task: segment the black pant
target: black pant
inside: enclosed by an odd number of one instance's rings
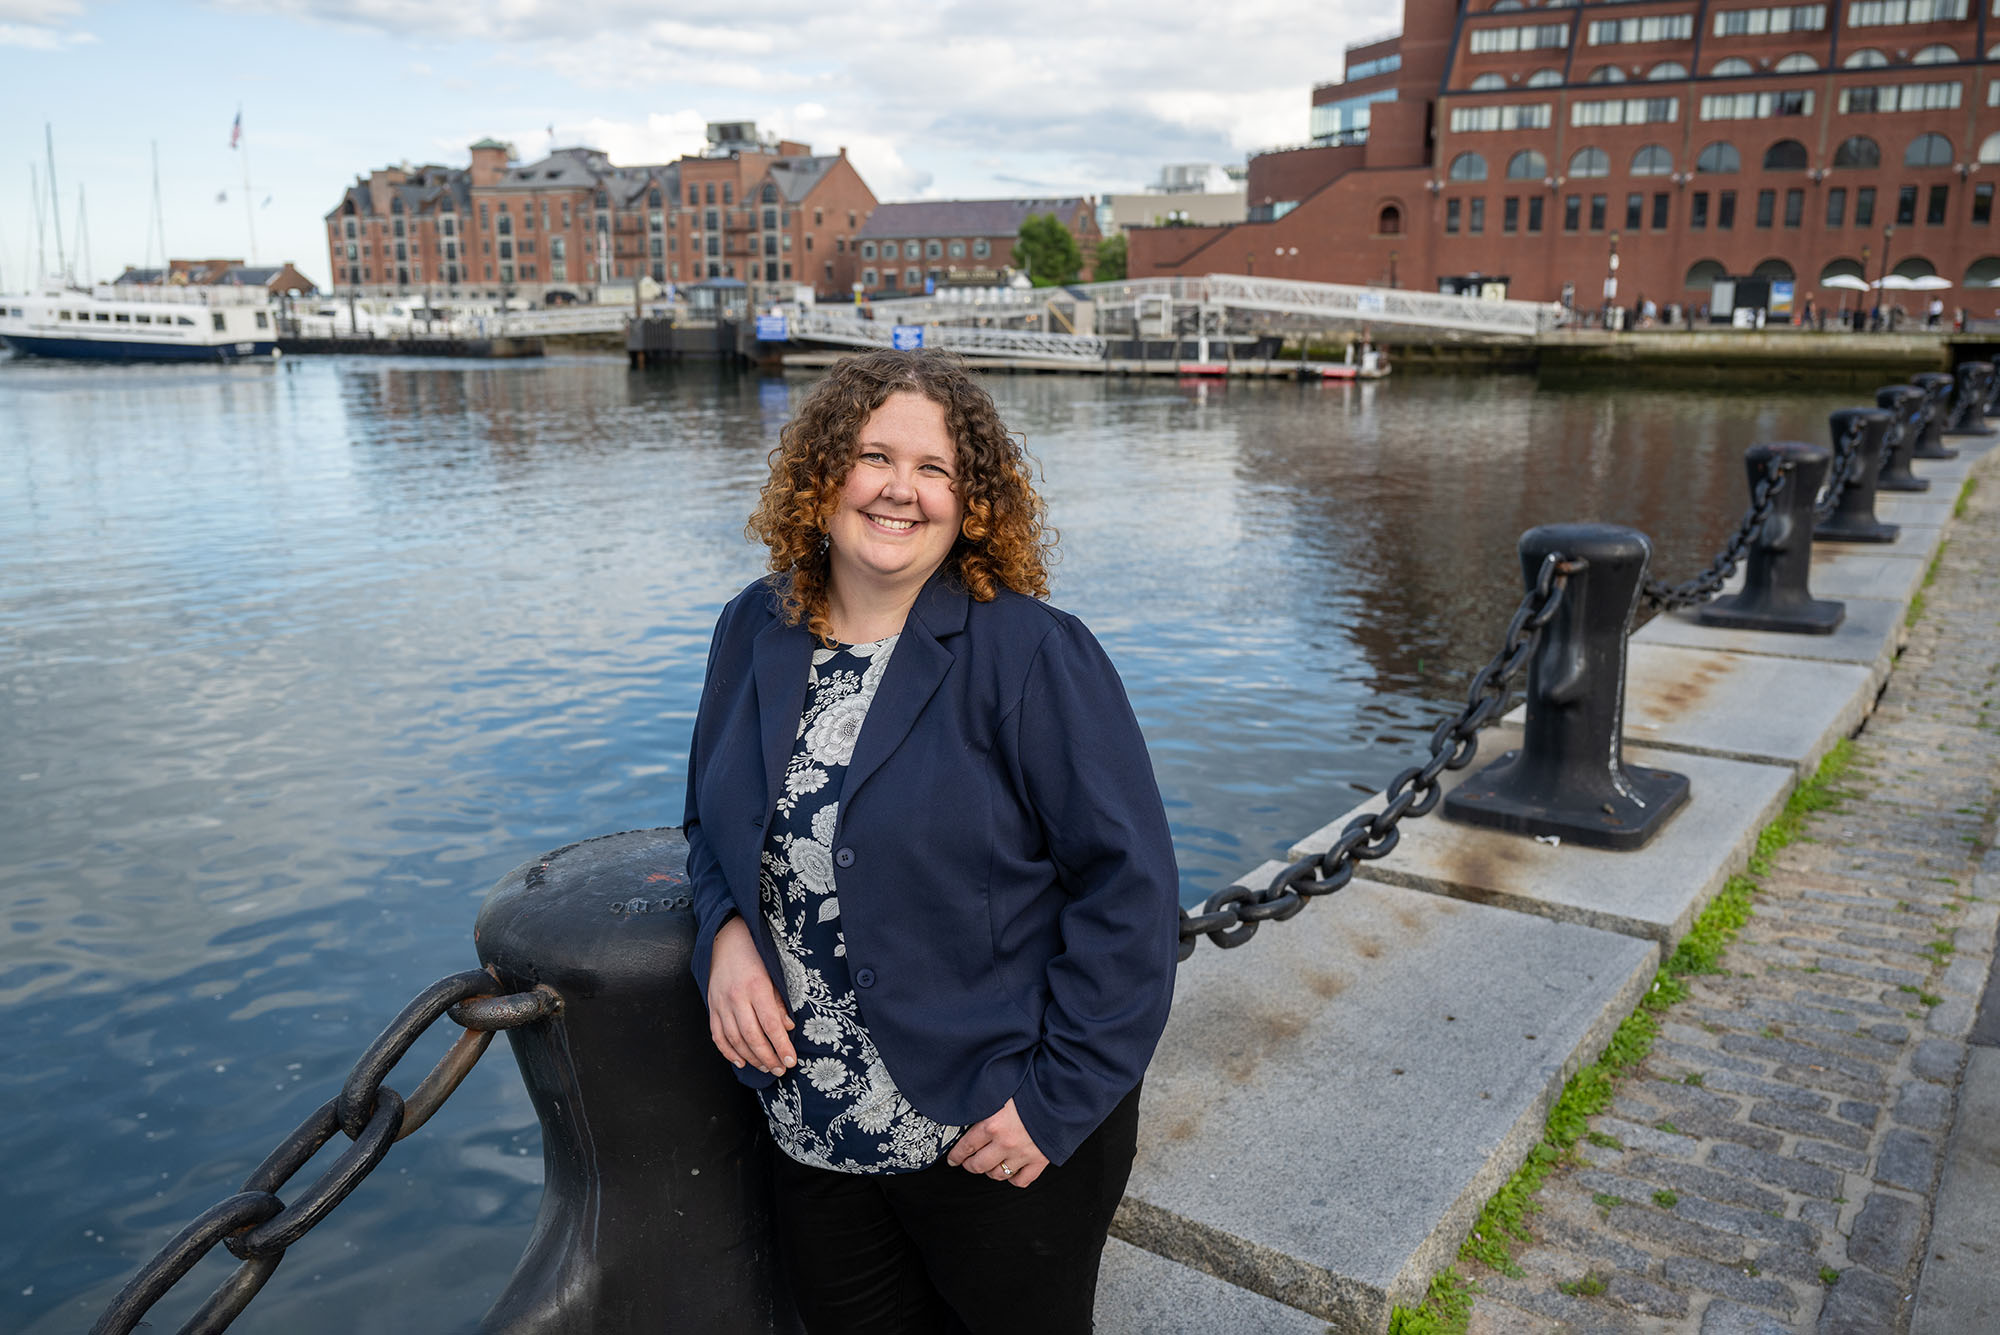
[[[1135,1088],[1062,1166],[1050,1166],[1026,1189],[940,1162],[919,1172],[890,1175],[843,1174],[802,1165],[775,1149],[776,1223],[785,1269],[802,1318],[810,1335],[1089,1335],[1099,1260],[1135,1155],[1139,1090]]]

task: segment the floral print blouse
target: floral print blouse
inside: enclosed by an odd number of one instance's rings
[[[872,643],[814,649],[798,735],[760,860],[761,909],[782,966],[798,1065],[760,1093],[774,1141],[800,1163],[840,1172],[875,1174],[900,1173],[926,1168],[938,1160],[964,1128],[938,1124],[914,1109],[897,1089],[862,1021],[846,961],[832,857],[841,788],[858,736],[898,637]]]

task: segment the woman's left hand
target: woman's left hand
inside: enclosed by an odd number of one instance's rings
[[[1022,1125],[1013,1100],[1009,1100],[997,1113],[967,1128],[947,1156],[947,1163],[1021,1188],[1031,1185],[1049,1163]]]

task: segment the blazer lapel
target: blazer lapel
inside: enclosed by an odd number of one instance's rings
[[[759,817],[767,816],[775,806],[796,738],[803,707],[813,643],[812,636],[802,625],[790,627],[777,620],[758,634],[753,644],[753,667],[758,703],[766,795]]]
[[[911,611],[865,719],[841,791],[842,820],[854,794],[901,743],[955,661],[955,655],[939,641],[963,630],[970,596],[941,570],[925,585]]]

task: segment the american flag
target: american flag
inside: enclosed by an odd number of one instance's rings
[[[241,135],[241,115],[240,108],[235,117],[230,136],[230,147],[235,150],[238,146]]]

